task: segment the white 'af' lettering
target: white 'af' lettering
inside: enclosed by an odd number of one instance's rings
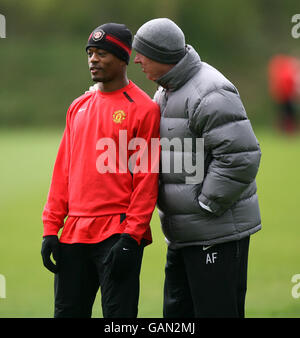
[[[217,252],[214,252],[210,254],[208,253],[207,252],[206,259],[206,264],[214,264],[217,258]]]

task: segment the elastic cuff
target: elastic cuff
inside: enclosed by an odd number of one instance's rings
[[[43,238],[45,236],[52,235],[56,235],[56,237],[60,229],[60,227],[56,225],[49,223],[51,224],[47,223],[49,224],[44,224]]]
[[[211,208],[200,201],[199,202],[199,203],[201,207],[202,208],[212,213],[212,212]]]
[[[209,211],[215,214],[216,214],[217,216],[221,209],[219,205],[215,202],[208,199],[202,194],[198,197],[198,200],[201,207],[201,203],[205,205],[205,206],[211,210]]]

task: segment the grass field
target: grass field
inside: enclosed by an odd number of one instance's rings
[[[46,199],[53,166],[62,131],[44,130],[0,130],[0,152],[1,156],[0,179],[0,272],[6,279],[6,298],[0,298],[0,317],[53,317],[53,275],[43,268],[40,253],[42,231],[41,214]],[[257,178],[263,229],[251,238],[248,275],[248,291],[246,301],[246,317],[300,317],[300,298],[294,299],[291,292],[294,285],[291,281],[293,275],[300,273],[300,224],[298,211],[300,199],[300,138],[285,138],[269,130],[257,130],[256,133],[261,145],[263,155],[259,174]],[[141,276],[141,291],[139,317],[162,317],[162,302],[164,269],[166,246],[160,228],[158,216],[155,211],[152,221],[154,243],[145,250]],[[101,317],[101,311],[99,296],[95,302],[93,317]]]

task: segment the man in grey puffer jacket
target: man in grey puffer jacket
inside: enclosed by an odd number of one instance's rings
[[[183,145],[186,139],[192,140],[192,158],[197,160],[197,140],[204,139],[204,163],[196,162],[199,172],[203,171],[203,179],[193,183],[186,181],[190,174],[183,170],[179,172],[171,167],[169,172],[161,172],[158,205],[162,228],[168,244],[164,292],[164,317],[244,317],[249,240],[250,235],[261,229],[261,224],[255,179],[259,166],[261,154],[260,149],[237,90],[234,85],[217,70],[202,60],[192,46],[186,45],[183,32],[172,20],[160,18],[149,21],[140,27],[134,38],[133,47],[136,51],[135,63],[140,64],[148,79],[155,81],[160,85],[154,98],[161,108],[161,138],[169,140],[180,139]],[[173,151],[162,146],[162,167],[166,158],[175,165],[185,154],[179,150]]]

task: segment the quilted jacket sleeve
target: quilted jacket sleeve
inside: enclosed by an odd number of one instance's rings
[[[248,119],[244,108],[239,96],[236,92],[220,89],[209,93],[203,98],[194,113],[191,119],[191,126],[197,134],[198,137],[203,137],[204,141],[206,164],[205,162],[206,173],[198,200],[211,209],[214,214],[220,215],[232,206],[255,179],[259,166],[261,155],[260,147],[252,129],[251,123]]]

